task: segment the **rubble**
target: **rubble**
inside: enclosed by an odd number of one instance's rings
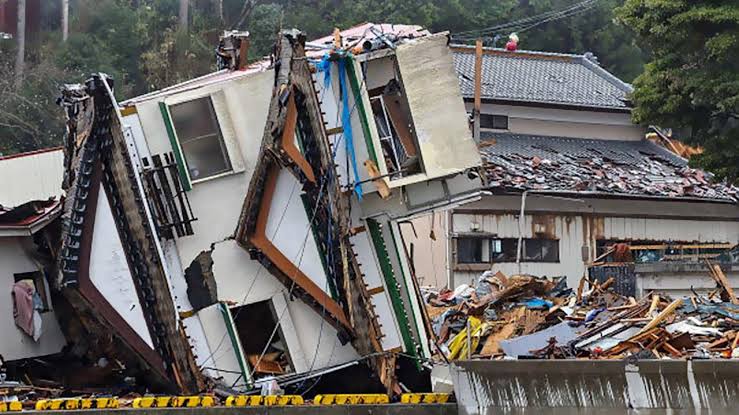
[[[489,187],[507,190],[520,190],[606,193],[638,196],[713,199],[735,203],[739,200],[739,189],[731,185],[715,182],[709,173],[689,167],[686,160],[647,140],[638,141],[594,140],[521,135],[505,133],[487,133],[480,148]]]
[[[739,306],[730,288],[717,277],[717,289],[709,295],[673,299],[653,293],[638,299],[618,294],[613,291],[614,277],[602,283],[583,278],[576,292],[566,287],[564,278],[549,279],[526,275],[505,276],[500,271],[494,275],[488,270],[478,280],[477,287],[461,286],[454,290],[444,289],[434,293],[426,288],[426,306],[438,347],[448,360],[481,359],[612,359],[637,358],[718,359],[739,357]],[[720,266],[708,264],[714,275],[720,273]]]

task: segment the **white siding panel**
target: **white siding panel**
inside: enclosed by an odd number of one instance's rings
[[[0,181],[3,185],[0,189],[0,205],[7,207],[14,207],[33,200],[45,200],[51,197],[60,197],[63,193],[61,187],[64,171],[63,162],[64,158],[62,149],[55,150],[26,155],[0,159]]]

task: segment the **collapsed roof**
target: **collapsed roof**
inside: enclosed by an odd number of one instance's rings
[[[678,198],[686,198],[736,203],[739,197],[739,189],[733,186],[715,182],[711,174],[688,166],[687,161],[648,140],[631,141],[582,139],[483,132],[480,148],[489,187],[508,190],[521,191],[526,190],[608,194],[616,196]]]
[[[596,60],[590,54],[580,55],[525,51],[512,52],[494,48],[486,48],[483,52],[481,96],[483,100],[522,102],[572,106],[629,111],[627,96],[632,90],[631,86],[625,83],[599,66]],[[454,46],[454,60],[459,77],[462,93],[465,98],[472,98],[474,94],[474,79],[475,51],[474,47]]]

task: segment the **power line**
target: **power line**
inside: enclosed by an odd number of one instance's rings
[[[525,31],[544,23],[574,16],[588,11],[594,8],[600,0],[585,0],[557,11],[552,11],[529,17],[485,28],[460,32],[451,35],[456,40],[471,40],[482,37],[487,37],[503,31]]]

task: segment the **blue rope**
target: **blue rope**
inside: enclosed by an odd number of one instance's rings
[[[342,105],[342,125],[345,141],[346,150],[350,157],[355,184],[353,189],[358,198],[361,202],[363,194],[361,186],[359,183],[361,181],[358,170],[356,156],[354,149],[353,138],[351,123],[351,112],[349,108],[349,102],[346,81],[346,68],[345,57],[338,60],[339,78],[341,91]],[[354,97],[358,99],[360,97]]]

